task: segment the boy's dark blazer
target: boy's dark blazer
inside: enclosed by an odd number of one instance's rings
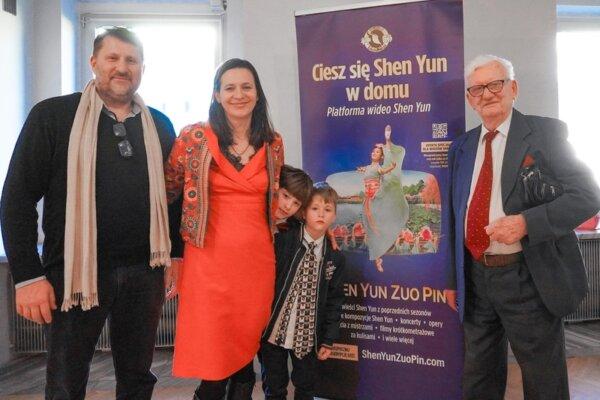
[[[587,281],[582,259],[574,229],[600,209],[600,192],[588,168],[575,157],[571,147],[566,140],[567,130],[565,123],[555,119],[522,114],[514,108],[507,140],[501,173],[501,187],[503,206],[506,215],[522,214],[526,219],[528,234],[520,240],[526,264],[542,300],[549,311],[556,316],[561,317],[574,311],[587,291]],[[453,238],[454,268],[460,319],[464,313],[465,291],[464,265],[465,261],[464,232],[464,222],[481,125],[454,140],[449,152],[449,163],[451,179],[451,234]],[[524,166],[531,163],[537,165],[543,173],[560,183],[564,189],[564,193],[553,201],[532,207],[525,202],[524,190],[519,173]]]
[[[323,253],[321,257],[318,294],[315,348],[316,352],[321,345],[331,346],[338,337],[341,314],[341,308],[344,301],[343,283],[345,267],[345,259],[341,251],[333,250],[327,235],[325,235],[322,249]],[[288,293],[297,269],[304,256],[306,248],[303,244],[303,224],[299,223],[284,232],[279,232],[275,236],[276,270],[275,293],[270,320],[263,335],[263,339],[268,339]]]

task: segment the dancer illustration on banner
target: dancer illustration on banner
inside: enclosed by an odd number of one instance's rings
[[[385,142],[374,146],[371,151],[371,164],[359,167],[352,171],[340,171],[327,176],[326,181],[340,193],[340,202],[335,226],[332,231],[334,237],[340,249],[347,251],[367,252],[377,271],[383,272],[383,256],[414,256],[438,252],[441,223],[441,198],[439,186],[435,176],[427,172],[402,169],[406,154],[404,147],[392,143],[391,134],[392,128],[388,125],[385,129]]]
[[[409,216],[409,207],[403,191],[402,182],[402,173],[401,169],[405,154],[405,149],[401,146],[393,144],[391,140],[391,126],[387,125],[384,130],[385,144],[376,144],[371,153],[371,164],[356,168],[363,176],[364,189],[363,212],[363,226],[366,231],[369,259],[375,262],[375,267],[379,272],[383,272],[383,261],[382,257],[395,243],[400,234],[405,227]]]

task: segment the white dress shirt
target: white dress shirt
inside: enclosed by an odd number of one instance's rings
[[[501,173],[506,144],[512,117],[512,110],[510,114],[507,118],[496,130],[499,132],[491,142],[492,154],[493,172],[489,216],[489,222],[491,223],[500,218],[506,216],[503,209],[502,200]],[[484,159],[485,155],[485,141],[484,136],[488,131],[483,124],[479,138],[477,152],[474,165],[469,197],[467,205],[467,211],[465,215],[465,238],[466,235],[468,211]],[[484,253],[489,254],[511,254],[521,251],[522,247],[519,241],[510,245],[506,245],[495,241],[491,241],[489,246]]]

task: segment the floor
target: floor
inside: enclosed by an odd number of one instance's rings
[[[600,321],[567,325],[566,332],[566,339],[570,385],[572,400],[585,400],[600,399]],[[43,355],[21,357],[0,373],[0,400],[38,400],[43,398],[45,368]],[[152,370],[159,376],[159,381],[152,399],[163,400],[191,399],[197,380],[177,379],[170,376],[172,351],[168,349],[156,351]],[[114,379],[111,354],[106,352],[99,352],[95,356],[91,372],[87,398],[93,400],[114,398]],[[522,400],[522,384],[518,365],[512,360],[509,366],[509,376],[505,400]],[[258,399],[263,398],[259,385],[256,385],[253,398]]]

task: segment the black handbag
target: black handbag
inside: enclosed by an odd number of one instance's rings
[[[531,166],[522,167],[520,173],[521,181],[523,185],[525,201],[530,207],[550,202],[562,195],[564,190],[561,184],[546,174],[543,174],[537,165],[529,165]]]

